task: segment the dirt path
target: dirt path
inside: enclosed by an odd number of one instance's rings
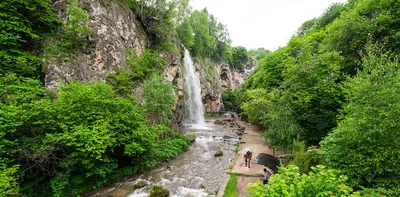
[[[237,177],[237,186],[239,190],[239,197],[244,197],[247,191],[247,186],[249,183],[253,183],[258,180],[262,181],[263,177],[263,165],[253,164],[252,160],[250,168],[246,167],[243,156],[241,153],[242,150],[247,147],[252,149],[253,153],[253,159],[260,153],[267,153],[272,155],[273,151],[265,144],[260,132],[259,133],[260,128],[255,125],[252,125],[242,121],[237,121],[241,126],[245,127],[244,133],[240,141],[240,144],[235,159],[232,161],[233,165],[231,173],[237,173],[243,175]],[[282,152],[275,152],[275,156],[282,154]],[[218,196],[222,196],[223,194],[218,193]]]

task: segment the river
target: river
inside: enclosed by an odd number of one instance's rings
[[[148,192],[151,185],[159,184],[166,188],[170,191],[170,196],[175,197],[198,197],[215,196],[216,192],[220,189],[224,182],[226,176],[226,172],[231,165],[231,160],[234,158],[236,146],[239,140],[238,135],[235,133],[236,129],[225,125],[213,125],[214,119],[208,119],[206,122],[206,128],[188,128],[184,129],[184,134],[195,134],[197,137],[195,141],[189,148],[189,150],[179,155],[171,161],[164,164],[157,168],[139,176],[127,178],[108,187],[92,193],[87,196],[100,197],[144,197],[149,196]],[[132,186],[141,181],[146,181],[149,186],[139,189],[134,190]],[[223,156],[215,157],[214,155],[218,150],[222,150]]]

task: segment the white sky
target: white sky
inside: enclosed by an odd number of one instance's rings
[[[232,41],[232,46],[243,46],[249,49],[253,49],[263,47],[272,51],[277,49],[282,46],[285,46],[291,37],[302,24],[303,22],[319,16],[333,3],[338,2],[344,3],[348,0],[192,0],[191,4],[194,9],[200,10],[206,7],[210,13],[217,17],[218,21],[227,25]]]

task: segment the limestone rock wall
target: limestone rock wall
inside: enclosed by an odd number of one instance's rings
[[[87,39],[89,44],[86,51],[75,55],[73,60],[51,59],[44,62],[45,84],[47,88],[54,89],[58,87],[63,83],[67,83],[73,80],[86,81],[100,80],[105,82],[109,74],[115,73],[127,66],[126,59],[127,50],[131,48],[137,55],[141,54],[148,44],[149,40],[140,22],[136,20],[136,15],[128,8],[112,0],[77,0],[89,15],[90,23],[93,32]],[[222,92],[226,89],[238,89],[244,81],[244,73],[231,70],[228,64],[224,62],[216,63],[206,58],[200,63],[195,64],[196,68],[196,72],[201,81],[202,95],[204,107],[206,112],[216,112],[223,109],[222,96]],[[178,99],[176,106],[174,107],[175,115],[173,119],[174,128],[178,130],[184,119],[185,115],[184,90],[182,60],[182,54],[176,53],[162,53],[159,55],[166,60],[165,69],[163,73],[165,79],[173,83],[176,87],[176,92]],[[54,0],[53,5],[58,12],[59,19],[65,24],[67,20],[66,12],[68,5],[68,0]],[[136,96],[140,103],[141,99],[142,86],[136,87]],[[177,43],[178,48],[181,46]]]
[[[93,30],[93,34],[86,39],[91,43],[88,50],[83,53],[75,55],[74,59],[69,61],[52,59],[45,62],[45,85],[49,88],[57,88],[62,83],[71,81],[72,79],[84,81],[99,80],[105,81],[107,76],[111,73],[113,73],[126,66],[126,49],[132,49],[139,55],[145,48],[147,44],[147,37],[141,25],[136,19],[135,14],[130,10],[113,1],[95,0],[79,0],[79,4],[83,5],[85,11],[89,14],[90,26]],[[53,5],[58,12],[59,19],[65,24],[67,20],[66,9],[67,11],[67,0],[56,0]]]

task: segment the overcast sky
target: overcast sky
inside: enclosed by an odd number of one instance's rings
[[[273,51],[281,46],[285,46],[291,37],[303,22],[319,16],[333,3],[338,2],[344,3],[348,0],[192,0],[191,4],[193,8],[200,10],[206,7],[210,13],[216,16],[219,21],[228,26],[230,36],[233,41],[232,46],[244,46],[249,49],[253,49],[262,47]]]

